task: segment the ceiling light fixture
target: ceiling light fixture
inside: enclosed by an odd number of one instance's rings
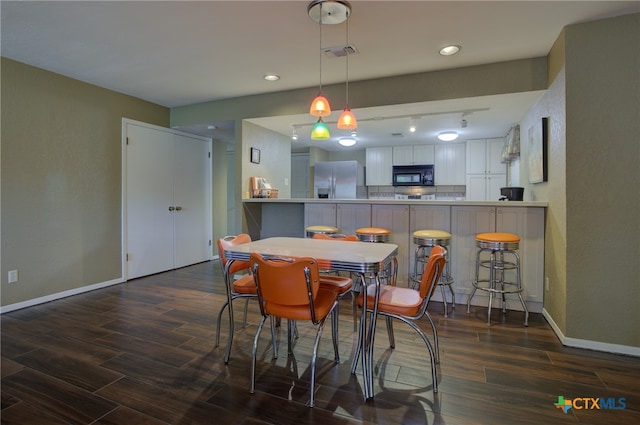
[[[442,132],[437,135],[438,139],[442,141],[447,141],[445,142],[456,140],[458,137],[458,133],[454,131],[444,131],[446,132]]]
[[[330,134],[328,126],[323,122],[322,117],[319,117],[317,122],[314,125],[311,132],[311,140],[326,140],[330,138]]]
[[[345,8],[346,32],[346,41],[344,49],[346,64],[346,81],[345,86],[346,90],[345,103],[345,107],[338,119],[337,126],[338,129],[349,130],[353,130],[357,128],[357,121],[353,113],[349,107],[349,57],[350,53],[349,44],[349,18],[351,10],[349,6]]]
[[[414,117],[410,117],[409,122],[409,131],[412,133],[414,133],[416,130],[415,118]]]
[[[455,54],[459,52],[461,50],[461,46],[459,45],[451,45],[443,47],[439,51],[440,55],[446,56],[450,56]]]
[[[280,79],[280,76],[276,74],[265,74],[263,78],[267,81],[276,81]]]
[[[352,137],[343,137],[338,140],[338,143],[342,146],[348,147],[352,146],[356,144],[356,139]]]
[[[298,136],[297,131],[295,127],[293,127],[292,132],[291,138],[295,141],[298,140]]]

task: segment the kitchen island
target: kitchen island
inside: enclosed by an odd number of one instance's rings
[[[337,226],[344,234],[354,234],[356,228],[373,226],[389,228],[392,232],[390,242],[398,245],[398,284],[407,285],[414,268],[413,259],[415,248],[412,235],[413,231],[423,229],[436,229],[449,231],[452,235],[450,250],[451,266],[458,310],[463,312],[467,297],[471,290],[475,272],[475,234],[496,231],[516,233],[521,237],[520,248],[524,297],[530,311],[541,312],[544,292],[544,229],[546,202],[498,201],[457,201],[349,199],[286,199],[252,198],[243,200],[244,217],[248,233],[255,239],[277,236],[305,237],[305,227],[312,225],[324,225]],[[507,303],[508,309],[521,310],[518,300],[508,296]],[[487,305],[487,297],[479,293],[473,299],[473,305]],[[433,302],[441,300],[440,290],[435,292]]]

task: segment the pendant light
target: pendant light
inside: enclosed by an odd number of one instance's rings
[[[322,93],[322,18],[323,12],[322,10],[324,1],[319,2],[319,20],[318,20],[320,32],[319,61],[319,92],[315,99],[312,102],[310,108],[310,115],[320,117],[329,116],[331,113],[330,105],[327,98]],[[311,8],[315,6],[317,2],[313,2],[309,5],[308,12],[311,17]],[[312,131],[312,139],[314,134]]]
[[[345,13],[346,25],[346,43],[344,49],[346,56],[346,81],[345,85],[346,91],[346,98],[345,107],[338,119],[337,124],[337,129],[349,130],[353,130],[357,128],[357,121],[353,113],[349,107],[349,56],[350,52],[349,39],[349,19],[350,9],[346,9]]]
[[[326,140],[330,138],[330,134],[328,126],[323,122],[322,117],[319,117],[317,122],[314,125],[311,132],[311,136],[310,136],[312,140]]]

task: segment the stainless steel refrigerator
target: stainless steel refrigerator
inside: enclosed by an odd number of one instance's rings
[[[356,161],[327,161],[314,163],[314,198],[341,199],[347,199],[366,198],[366,189],[364,183],[364,168]]]

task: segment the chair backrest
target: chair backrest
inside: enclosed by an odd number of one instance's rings
[[[263,314],[272,314],[276,309],[281,315],[283,308],[292,307],[300,308],[306,306],[311,309],[312,317],[314,313],[313,302],[317,295],[319,290],[319,271],[317,261],[310,257],[266,257],[256,253],[252,253],[250,262],[258,290],[258,295],[261,300],[260,307],[264,309]]]
[[[318,233],[313,235],[313,239],[333,240],[340,241],[359,241],[359,238],[355,235],[331,235],[322,233]]]
[[[445,263],[445,249],[441,246],[437,245],[432,248],[421,279],[419,291],[421,298],[425,298],[429,299],[435,290],[437,283],[440,279]]]
[[[252,241],[250,235],[244,233],[234,236],[226,236],[222,238],[218,239],[217,243],[218,247],[219,257],[223,273],[225,268],[226,262],[226,258],[224,254],[224,250],[233,246],[247,243]],[[250,262],[246,261],[234,261],[230,268],[229,273],[231,275],[239,271],[250,269]]]

